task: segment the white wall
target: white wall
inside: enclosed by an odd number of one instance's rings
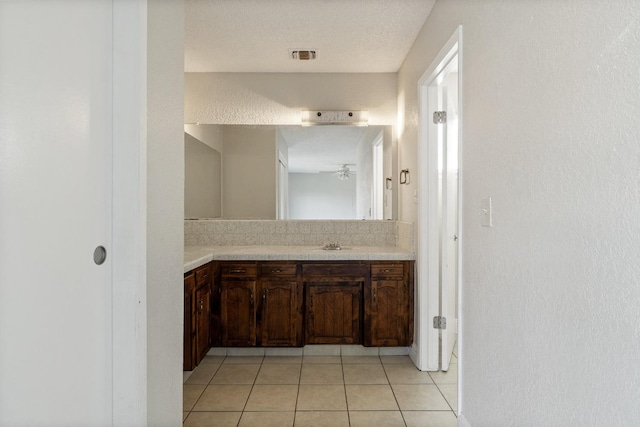
[[[211,125],[184,124],[184,131],[220,153],[224,152],[223,135],[223,131],[224,127],[221,125]]]
[[[182,1],[149,0],[147,10],[147,176],[147,357],[148,425],[159,426],[174,426],[182,424],[182,409],[183,259],[184,135],[183,120],[184,6]]]
[[[185,143],[184,154],[185,158],[184,171],[184,212],[185,218],[217,218],[221,217],[222,189],[222,161],[220,153],[189,134],[185,133]]]
[[[397,77],[395,73],[360,74],[352,73],[185,73],[185,123],[237,124],[301,124],[301,110],[317,109],[334,110],[368,110],[371,125],[396,125],[397,101],[396,97]]]
[[[342,181],[332,174],[289,173],[289,205],[290,219],[356,219],[356,179],[351,179]]]
[[[463,418],[472,426],[536,425],[559,426],[636,425],[640,416],[640,309],[638,218],[640,214],[639,172],[640,108],[640,3],[636,1],[496,1],[438,0],[399,73],[400,167],[416,168],[417,130],[417,81],[458,25],[463,24],[463,111],[462,170],[463,212],[461,242],[463,259],[461,377]],[[402,189],[400,219],[413,222],[417,216],[411,200],[414,184]],[[494,206],[494,228],[481,228],[480,199],[492,195]]]
[[[276,136],[275,127],[269,126],[224,126],[223,178],[223,217],[237,219],[247,218],[258,219],[275,219],[276,213]]]

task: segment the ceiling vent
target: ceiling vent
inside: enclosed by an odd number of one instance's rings
[[[330,125],[343,125],[368,126],[368,111],[357,111],[353,110],[349,111],[319,111],[302,111],[302,125],[305,126]]]
[[[301,50],[295,49],[297,50],[291,50],[289,51],[289,55],[290,59],[304,61],[311,60],[315,60],[316,58],[316,51],[314,50]]]

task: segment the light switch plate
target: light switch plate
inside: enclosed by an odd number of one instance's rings
[[[481,200],[482,218],[481,225],[484,227],[492,227],[492,201],[491,197],[486,197]]]

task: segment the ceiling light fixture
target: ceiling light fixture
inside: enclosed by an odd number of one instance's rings
[[[315,50],[302,50],[294,49],[296,50],[291,49],[293,50],[289,50],[289,55],[290,59],[297,60],[305,61],[310,60],[315,60],[317,56]]]
[[[350,175],[354,172],[351,172],[349,167],[345,164],[346,165],[342,165],[340,169],[336,172],[338,179],[342,180],[346,180],[350,178]]]

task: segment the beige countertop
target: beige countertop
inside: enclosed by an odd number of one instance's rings
[[[385,260],[394,261],[415,259],[415,253],[393,246],[347,246],[340,250],[328,251],[316,246],[184,246],[184,269],[185,273],[214,260],[220,260],[275,261],[279,260],[308,261],[355,260]]]

